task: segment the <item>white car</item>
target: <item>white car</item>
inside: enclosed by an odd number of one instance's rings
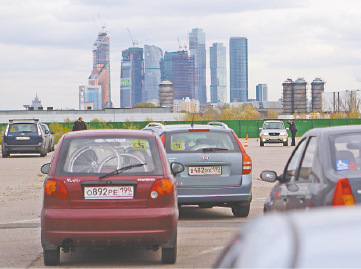
[[[336,208],[320,208],[309,211],[296,211],[288,214],[280,213],[271,213],[253,220],[245,224],[219,256],[214,265],[214,268],[360,268],[361,232],[361,207],[340,207]]]
[[[260,146],[264,146],[265,143],[283,143],[283,146],[288,146],[288,137],[287,128],[286,129],[282,120],[267,120],[263,123],[263,127],[258,129],[260,129],[261,130],[260,135]]]

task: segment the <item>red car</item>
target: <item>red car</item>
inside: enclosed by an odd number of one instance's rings
[[[60,247],[65,252],[74,251],[76,247],[91,246],[116,246],[141,245],[153,249],[162,248],[162,263],[175,263],[177,252],[177,232],[178,212],[176,186],[174,175],[183,171],[185,167],[179,163],[169,164],[163,145],[158,136],[150,132],[133,130],[88,130],[65,134],[60,140],[57,146],[51,162],[42,166],[41,171],[48,174],[44,183],[44,191],[43,206],[41,216],[41,240],[44,253],[44,265],[56,265],[60,263]]]

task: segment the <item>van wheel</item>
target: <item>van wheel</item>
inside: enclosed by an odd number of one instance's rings
[[[43,254],[44,264],[47,266],[51,266],[58,265],[60,262],[60,247],[59,247],[55,250],[43,250]]]
[[[250,208],[250,204],[246,205],[236,205],[232,206],[232,212],[235,218],[236,217],[247,217],[249,214]]]

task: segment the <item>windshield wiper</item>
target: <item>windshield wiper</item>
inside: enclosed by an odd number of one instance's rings
[[[146,163],[142,163],[140,164],[136,164],[128,166],[123,167],[114,171],[98,177],[100,178],[98,179],[103,179],[103,178],[115,175],[117,175],[123,172],[137,167],[141,167],[145,165],[146,165]]]
[[[228,150],[227,148],[203,148],[203,152],[211,152],[215,151]]]

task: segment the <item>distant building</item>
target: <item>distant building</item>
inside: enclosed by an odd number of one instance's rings
[[[110,69],[109,46],[109,37],[107,33],[108,32],[104,32],[104,26],[103,28],[103,32],[98,33],[98,39],[94,42],[93,47],[93,69],[92,73],[89,78],[89,85],[96,86],[100,85],[102,90],[102,108],[112,108],[111,96],[110,73]]]
[[[190,56],[194,56],[195,68],[194,66],[195,78],[195,98],[198,99],[201,104],[207,103],[207,98],[206,94],[207,90],[206,85],[206,48],[205,44],[206,40],[205,34],[202,29],[198,28],[194,28],[189,35],[189,46]]]
[[[101,87],[100,85],[96,86],[86,85],[81,85],[83,86],[79,86],[79,110],[102,110],[102,92]]]
[[[144,70],[143,52],[143,48],[132,47],[122,52],[121,73],[120,99],[120,107],[123,108],[132,107],[138,103],[144,102],[143,74]]]
[[[213,45],[210,49],[210,66],[211,76],[210,95],[212,103],[227,103],[227,73],[226,68],[227,70],[226,63],[226,47],[223,47],[223,43],[213,43]]]
[[[194,60],[194,56],[189,56],[187,51],[183,51],[171,52],[165,52],[164,59],[162,66],[162,79],[171,81],[173,84],[174,95],[174,99],[180,99],[188,97],[191,99],[195,99],[195,83]]]
[[[322,95],[322,112],[332,113],[345,112],[350,113],[352,109],[354,109],[359,110],[358,105],[360,99],[361,101],[361,91],[359,90],[345,90],[347,91],[331,92],[323,92]]]
[[[37,94],[36,95],[36,96],[34,100],[32,101],[32,105],[30,110],[42,110],[43,108],[42,103],[41,105],[41,100],[39,100]]]
[[[161,81],[161,76],[160,63],[163,57],[163,52],[159,47],[146,45],[144,47],[144,90],[145,97],[144,99],[147,103],[147,101],[153,99],[158,99],[159,85]]]
[[[159,85],[159,106],[162,107],[171,107],[173,111],[173,104],[174,96],[173,83],[168,80],[163,80]]]
[[[191,99],[188,97],[181,99],[176,99],[174,100],[173,111],[176,113],[180,113],[178,112],[185,111],[191,113],[199,113],[200,109],[200,104],[199,100],[195,99]]]
[[[300,113],[306,113],[307,111],[307,88],[306,90],[307,83],[303,78],[299,78],[295,81],[291,80],[293,79],[288,79],[282,84],[283,86],[283,105],[284,113],[287,114],[294,114],[295,112]]]
[[[256,87],[256,101],[262,101],[260,102],[267,101],[268,101],[268,89],[267,84],[258,84]]]
[[[312,111],[314,110],[318,112],[322,112],[322,95],[324,92],[324,88],[325,82],[320,78],[316,78],[312,81],[311,86],[311,107]]]
[[[229,48],[230,52],[229,58],[230,64],[230,102],[248,102],[248,51],[247,38],[243,37],[230,37],[230,44]]]

